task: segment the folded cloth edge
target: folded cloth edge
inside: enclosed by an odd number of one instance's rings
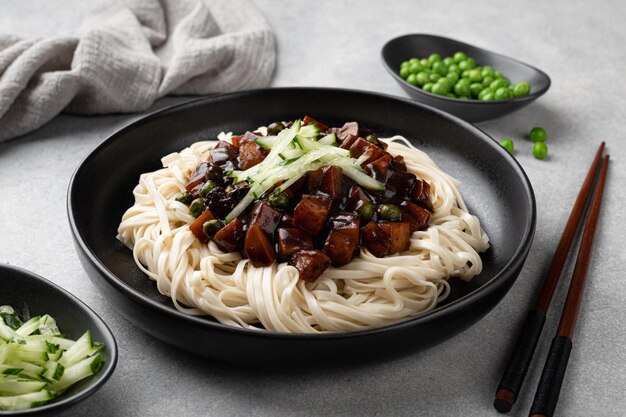
[[[266,87],[270,82],[275,68],[276,48],[273,33],[262,15],[246,0],[125,0],[101,5],[88,16],[79,35],[40,39],[21,39],[13,35],[0,35],[0,142],[26,134],[42,126],[62,111],[75,114],[127,113],[146,110],[159,98],[165,95],[200,95]]]

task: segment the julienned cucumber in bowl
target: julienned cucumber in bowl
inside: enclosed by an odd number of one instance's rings
[[[0,410],[21,410],[41,406],[59,396],[75,383],[98,372],[103,365],[102,344],[92,341],[91,334],[88,330],[76,341],[63,337],[54,318],[47,314],[30,318],[26,321],[22,320],[11,306],[0,306]]]

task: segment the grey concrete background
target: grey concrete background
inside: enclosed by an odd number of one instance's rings
[[[119,342],[120,360],[113,377],[97,394],[64,415],[119,416],[415,416],[496,416],[490,404],[512,339],[511,330],[517,328],[546,269],[590,160],[600,140],[606,140],[612,161],[601,220],[573,350],[557,411],[558,416],[624,416],[626,376],[626,291],[623,280],[625,216],[623,186],[626,180],[624,127],[625,123],[626,3],[618,1],[535,1],[508,3],[493,1],[314,2],[255,0],[277,33],[279,59],[273,86],[327,86],[371,90],[405,97],[403,92],[385,72],[378,51],[389,38],[408,33],[434,33],[462,40],[532,63],[549,74],[554,82],[549,92],[537,102],[511,116],[478,125],[495,138],[510,137],[516,142],[516,155],[534,185],[539,213],[536,237],[524,270],[509,294],[488,316],[458,337],[429,350],[375,365],[293,374],[241,370],[193,357],[163,344],[130,325],[92,285],[79,263],[71,241],[65,206],[66,190],[71,175],[79,162],[107,136],[142,114],[91,117],[59,116],[40,130],[0,146],[0,261],[27,268],[63,286],[90,305],[111,327]],[[28,35],[48,35],[72,32],[87,8],[77,1],[3,2],[0,6],[0,31]],[[526,387],[510,416],[527,415],[567,288],[560,284]],[[547,128],[550,157],[542,162],[533,158],[525,133],[536,124]],[[150,110],[181,102],[186,98],[165,98]]]

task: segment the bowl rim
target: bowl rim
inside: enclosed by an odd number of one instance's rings
[[[7,270],[18,275],[25,276],[43,286],[52,288],[71,300],[91,318],[95,322],[99,324],[102,331],[110,337],[112,343],[106,345],[105,348],[109,354],[110,358],[99,372],[92,376],[96,379],[93,384],[86,388],[67,396],[63,393],[57,401],[50,402],[44,405],[28,409],[20,410],[0,410],[0,416],[20,416],[32,415],[65,409],[84,400],[93,394],[105,384],[114,372],[118,361],[118,349],[116,340],[114,334],[104,320],[80,299],[60,286],[42,276],[23,268],[8,264],[0,263],[0,274]]]
[[[433,34],[419,33],[401,35],[393,38],[386,42],[381,51],[381,59],[385,68],[390,74],[402,87],[407,88],[426,97],[456,104],[474,105],[485,106],[483,107],[515,103],[522,103],[532,101],[538,98],[547,92],[551,85],[551,79],[545,72],[531,65],[517,59],[480,47],[461,41],[455,39]],[[516,97],[508,99],[486,101],[474,99],[462,99],[449,97],[431,93],[410,84],[400,77],[396,70],[392,68],[386,58],[385,53],[397,43],[405,39],[414,37],[423,38],[430,38],[439,41],[452,42],[490,55],[499,57],[529,68],[537,73],[547,81],[545,86],[536,91],[531,92],[529,95],[522,97]]]
[[[457,310],[464,310],[470,308],[474,298],[496,292],[501,285],[506,285],[511,271],[521,270],[533,240],[536,224],[536,200],[530,181],[518,161],[485,132],[472,124],[436,108],[408,99],[381,93],[350,89],[310,87],[283,87],[248,90],[198,98],[157,110],[115,131],[94,148],[75,169],[68,186],[67,199],[67,212],[71,231],[76,243],[88,261],[110,285],[127,297],[143,306],[153,310],[175,320],[182,320],[189,326],[202,329],[220,331],[237,335],[286,340],[320,340],[354,338],[360,338],[379,333],[385,333],[393,329],[402,329],[414,326],[416,322],[421,323],[433,322]],[[529,216],[521,242],[508,262],[487,282],[478,289],[448,304],[436,308],[426,313],[407,320],[378,327],[353,332],[321,333],[316,334],[250,330],[223,324],[215,320],[209,320],[204,316],[195,316],[184,314],[173,307],[161,304],[126,284],[105,266],[87,244],[73,216],[73,205],[74,187],[81,172],[87,164],[121,136],[156,119],[181,111],[219,101],[244,99],[251,96],[281,93],[299,94],[303,92],[326,94],[337,93],[368,96],[382,100],[397,101],[424,111],[433,112],[438,116],[473,132],[503,157],[511,166],[519,177],[528,204],[527,209]]]

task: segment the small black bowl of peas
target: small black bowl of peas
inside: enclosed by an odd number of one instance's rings
[[[478,122],[498,118],[521,108],[535,100],[548,90],[551,82],[549,77],[542,71],[520,61],[458,41],[440,36],[424,34],[411,34],[395,38],[386,43],[382,50],[383,63],[389,72],[409,95],[415,100],[440,109],[471,122]]]

